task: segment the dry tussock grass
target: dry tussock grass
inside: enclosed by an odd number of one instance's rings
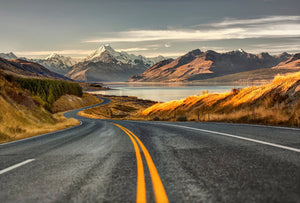
[[[166,120],[170,121],[183,120],[184,116],[186,120],[195,121],[217,121],[230,122],[251,123],[266,124],[295,126],[300,127],[300,72],[284,76],[276,76],[272,83],[257,87],[250,87],[239,90],[234,90],[230,93],[218,94],[207,94],[200,96],[192,96],[182,100],[156,104],[146,109],[141,113],[140,117],[145,117],[149,120]]]

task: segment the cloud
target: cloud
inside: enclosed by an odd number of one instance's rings
[[[284,52],[294,52],[292,53],[300,52],[300,44],[293,44],[289,43],[283,44],[277,44],[271,43],[273,44],[260,44],[252,45],[252,47],[250,47],[248,51],[255,53],[268,52],[269,52],[273,54],[278,54]]]
[[[180,41],[202,41],[213,40],[236,39],[259,38],[277,38],[300,37],[300,16],[269,16],[269,17],[253,19],[229,19],[216,23],[207,25],[206,23],[204,28],[161,30],[133,30],[114,33],[110,33],[110,37],[101,37],[98,39],[92,39],[84,40],[84,42],[91,43],[99,43],[122,42],[139,42],[167,40]]]
[[[163,47],[167,48],[171,47],[171,44],[167,44],[169,43],[163,45],[165,46]]]
[[[137,48],[133,48],[121,49],[116,49],[116,51],[121,52],[121,51],[128,52],[144,51],[149,50],[149,48],[141,48],[135,47]]]
[[[86,40],[84,42],[91,43],[95,43],[118,42],[141,42],[146,41],[169,40],[209,40],[222,39],[228,35],[241,32],[243,30],[234,28],[234,29],[219,30],[217,33],[213,30],[209,31],[201,30],[138,30],[115,33],[117,35],[113,38],[106,38]]]
[[[110,33],[110,37],[102,37],[98,39],[92,39],[84,40],[84,42],[91,43],[99,43],[122,42],[139,42],[167,40],[180,41],[200,41],[232,39],[262,38],[277,38],[300,37],[300,16],[270,16],[270,17],[251,19],[227,19],[223,21],[205,26],[205,28],[162,30],[137,30],[125,31],[114,33]]]
[[[36,56],[49,55],[53,53],[64,55],[86,55],[90,54],[93,50],[83,50],[79,49],[81,50],[60,50],[36,51],[20,51],[14,52],[18,55],[23,56]]]
[[[275,23],[285,23],[294,22],[297,24],[299,24],[300,18],[300,16],[268,16],[268,17],[252,19],[232,19],[228,18],[221,22],[218,23],[208,24],[214,27],[236,26],[240,26],[240,25],[244,26],[251,25],[268,24]]]
[[[187,53],[188,52],[153,52],[149,53],[150,52],[142,54],[147,57],[156,57],[160,55],[164,56],[165,57],[171,57],[175,58],[183,55]]]

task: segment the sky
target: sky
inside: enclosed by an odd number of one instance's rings
[[[42,58],[54,53],[75,57],[83,58],[104,44],[108,44],[116,50],[151,57],[162,55],[168,57],[176,57],[198,48],[203,51],[212,50],[223,52],[240,49],[253,53],[268,52],[272,54],[278,54],[283,52],[294,53],[300,52],[300,0],[294,0],[83,0],[0,0],[0,52],[14,52],[18,57]]]

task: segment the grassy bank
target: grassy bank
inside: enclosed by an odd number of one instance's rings
[[[230,92],[222,94],[208,94],[192,96],[182,100],[160,103],[154,105],[144,110],[139,116],[148,120],[181,121],[212,121],[246,123],[253,123],[260,124],[293,126],[300,127],[300,72],[284,76],[278,76],[269,84],[257,87],[250,87],[242,89],[234,89]]]
[[[20,84],[15,77],[13,80],[12,77],[1,72],[0,73],[0,143],[16,140],[41,134],[59,130],[80,124],[76,119],[67,119],[63,117],[61,112],[75,108],[92,105],[100,102],[97,98],[89,94],[85,94],[81,97],[74,95],[69,95],[63,94],[56,100],[49,106],[45,106],[46,102],[38,93],[40,91],[32,92],[31,88],[35,88],[34,86],[35,82],[48,84],[47,87],[52,86],[52,93],[57,92],[61,94],[65,91],[73,91],[71,87],[77,88],[76,92],[80,93],[80,89],[73,83],[66,83],[64,87],[69,87],[69,90],[55,89],[65,83],[61,81],[54,85],[56,81],[53,80],[29,79],[26,83],[26,79],[21,79],[24,83]],[[28,85],[26,89],[24,84]],[[51,112],[56,112],[55,114]]]

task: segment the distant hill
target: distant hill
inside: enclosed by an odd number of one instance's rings
[[[241,50],[234,51],[223,53],[219,53],[210,50],[202,53],[198,48],[174,60],[170,60],[162,62],[153,66],[140,75],[136,75],[130,78],[129,81],[134,82],[184,82],[200,80],[236,73],[253,70],[261,68],[269,68],[275,66],[281,62],[287,60],[291,55],[286,53],[276,56],[272,56],[267,53],[255,54],[246,53],[245,51]]]
[[[300,71],[300,53],[296,53],[298,54],[295,54],[290,58],[287,60],[282,62],[276,66],[271,69],[281,70],[285,70]]]
[[[118,52],[108,45],[102,45],[99,49],[95,51],[91,54],[82,62],[75,64],[70,72],[65,75],[72,79],[82,81],[96,82],[101,81],[126,81],[133,75],[139,74],[144,72],[148,68],[160,61],[165,59],[164,57],[160,56],[152,58],[147,58],[140,55],[138,56],[124,52]]]
[[[289,58],[288,60],[284,61],[273,67],[269,68],[263,68],[251,71],[242,72],[213,78],[208,79],[199,81],[199,82],[206,83],[236,83],[243,84],[243,83],[247,85],[252,84],[267,83],[274,79],[275,75],[283,75],[288,73],[292,73],[300,71],[300,54],[298,53]]]
[[[55,79],[66,80],[70,80],[70,79],[62,75],[53,72],[49,70],[41,65],[37,63],[31,62],[21,59],[17,59],[7,60],[3,58],[0,58],[0,69],[4,71],[5,73],[10,74],[21,77],[27,77],[44,78]]]

